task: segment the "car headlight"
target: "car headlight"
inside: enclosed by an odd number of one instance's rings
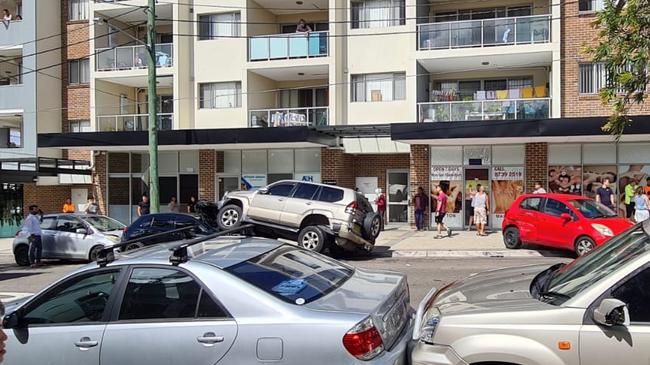
[[[420,334],[419,341],[429,344],[433,344],[433,340],[435,332],[440,321],[441,314],[439,310],[435,307],[430,307],[425,313],[423,317],[422,324],[419,332]]]
[[[614,235],[611,229],[604,225],[600,224],[592,224],[592,227],[602,235],[607,236],[614,236]]]

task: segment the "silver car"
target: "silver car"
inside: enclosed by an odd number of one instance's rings
[[[74,364],[206,365],[223,364],[372,364],[401,365],[406,363],[413,322],[406,276],[396,273],[355,269],[322,255],[276,241],[257,238],[227,237],[189,247],[185,254],[170,253],[170,243],[130,251],[107,265],[90,264],[72,273],[24,302],[8,305],[4,324],[8,337],[4,365],[31,364],[65,365]]]
[[[114,244],[120,241],[125,225],[114,219],[105,216],[97,215],[63,214],[49,214],[43,216],[40,226],[42,230],[42,259],[69,259],[94,261],[99,251],[105,246]],[[28,253],[29,247],[28,236],[26,232],[20,230],[13,241],[13,251],[16,263],[22,266],[29,265]]]
[[[557,264],[543,270],[538,266],[497,270],[473,275],[440,290],[432,290],[419,306],[414,333],[415,344],[411,359],[413,365],[489,364],[540,365],[577,365],[648,364],[650,355],[650,221],[646,221],[613,238],[606,244],[568,264]]]

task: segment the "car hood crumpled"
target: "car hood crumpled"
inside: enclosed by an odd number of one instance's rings
[[[440,310],[443,315],[483,312],[528,310],[545,305],[543,303],[533,298],[530,293],[530,286],[533,279],[538,273],[546,269],[548,265],[529,266],[501,269],[474,274],[445,288],[437,297],[434,304]]]
[[[250,199],[253,195],[256,192],[253,190],[249,191],[236,191],[228,192],[226,197],[233,197]]]

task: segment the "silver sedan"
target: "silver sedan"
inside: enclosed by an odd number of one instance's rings
[[[120,241],[125,225],[118,221],[108,217],[99,215],[59,214],[49,214],[43,216],[41,223],[43,248],[42,259],[65,259],[88,260],[94,261],[98,252],[105,246],[114,244]],[[16,263],[22,266],[29,265],[28,252],[29,245],[28,236],[24,231],[19,231],[13,242],[13,251]]]
[[[32,297],[8,306],[4,324],[8,337],[5,364],[44,364],[55,365],[86,364],[121,365],[126,364],[159,365],[257,364],[266,363],[301,365],[336,364],[405,365],[413,319],[406,277],[397,273],[356,269],[322,255],[272,240],[231,236],[189,247],[182,255],[170,254],[170,243],[134,250],[105,265],[93,263],[74,272]]]

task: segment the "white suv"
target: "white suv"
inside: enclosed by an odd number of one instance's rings
[[[220,229],[227,229],[235,227],[245,222],[254,224],[256,234],[272,238],[281,237],[297,241],[302,248],[320,252],[327,248],[334,254],[343,250],[352,251],[360,249],[370,252],[381,229],[381,218],[373,209],[366,198],[353,190],[334,186],[296,181],[281,181],[255,191],[240,191],[227,193],[218,205],[220,209],[217,216],[217,223]]]

